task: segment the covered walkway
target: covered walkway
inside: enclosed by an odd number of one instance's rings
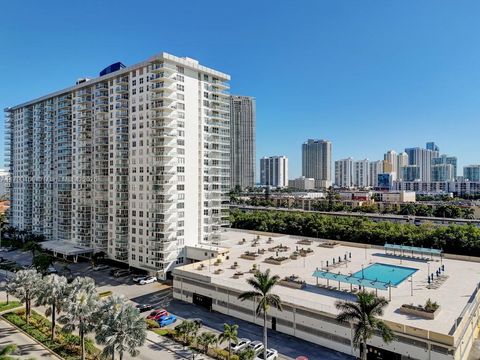
[[[86,256],[94,252],[94,249],[87,247],[78,245],[71,242],[65,241],[59,241],[54,240],[50,241],[42,242],[40,244],[42,248],[48,251],[51,251],[55,257],[61,254],[65,260],[69,256],[73,257],[73,261],[77,262],[79,256]]]

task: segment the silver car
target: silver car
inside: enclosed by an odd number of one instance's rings
[[[238,339],[237,343],[232,346],[231,349],[232,351],[236,353],[241,351],[245,349],[251,342],[249,339],[243,338],[239,338],[241,339]]]

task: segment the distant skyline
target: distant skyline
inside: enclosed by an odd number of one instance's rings
[[[318,0],[292,1],[250,0],[228,5],[223,1],[184,1],[180,3],[165,3],[151,0],[132,5],[130,1],[101,2],[90,0],[68,3],[56,0],[44,2],[19,0],[2,4],[3,15],[0,27],[3,51],[0,61],[0,107],[5,108],[72,85],[76,79],[85,76],[96,77],[101,69],[117,60],[130,65],[161,51],[194,58],[207,66],[229,73],[232,77],[231,90],[233,94],[253,96],[257,102],[257,160],[264,156],[285,155],[289,157],[289,178],[301,175],[301,144],[309,138],[329,139],[333,145],[333,161],[350,156],[359,159],[379,160],[387,150],[403,151],[407,147],[424,146],[428,140],[439,144],[441,152],[458,157],[459,174],[464,165],[480,163],[477,137],[480,132],[480,25],[478,18],[480,3],[474,0],[458,2],[438,0],[390,2],[367,0],[326,1]],[[0,152],[5,141],[1,135]],[[158,22],[152,14],[159,14]]]

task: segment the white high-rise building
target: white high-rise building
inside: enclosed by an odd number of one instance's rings
[[[391,166],[392,174],[393,179],[396,180],[398,175],[397,175],[399,170],[398,167],[398,156],[397,152],[393,150],[389,150],[384,155],[384,160],[388,162]]]
[[[403,174],[403,167],[408,165],[408,154],[404,152],[401,153],[397,155],[397,180],[402,180]]]
[[[465,180],[476,182],[480,181],[480,165],[468,165],[463,167],[463,176]]]
[[[260,179],[261,185],[281,188],[288,186],[288,158],[285,156],[272,156],[270,157],[264,157],[260,159]]]
[[[239,185],[242,189],[255,186],[255,164],[256,160],[255,143],[255,128],[256,116],[255,99],[247,96],[236,96],[232,95],[230,98],[230,124],[231,146],[231,154],[230,158],[231,162],[231,189]]]
[[[118,63],[106,68],[98,78],[79,81],[76,85],[5,110],[10,152],[11,198],[10,224],[19,229],[43,235],[50,241],[63,241],[73,249],[104,251],[109,258],[146,270],[164,279],[174,265],[185,262],[184,246],[210,241],[218,236],[220,227],[227,222],[230,162],[229,75],[201,65],[195,60],[162,53],[127,68]]]
[[[418,166],[419,172],[420,180],[428,182],[431,181],[431,168],[433,159],[439,156],[438,150],[431,150],[417,147],[415,148],[409,148],[405,149],[406,154],[407,152],[409,165]],[[430,147],[437,149],[439,147],[433,146]]]
[[[372,187],[377,187],[378,185],[378,175],[384,173],[384,160],[379,160],[375,161],[371,161],[369,164],[369,186]]]
[[[368,159],[363,159],[365,160],[357,160],[353,162],[353,186],[357,187],[358,188],[365,188],[369,186],[369,163]]]
[[[343,159],[335,161],[335,182],[336,186],[348,188],[353,187],[353,159],[348,157],[347,159]]]
[[[318,140],[310,139],[302,144],[302,176],[315,179],[315,188],[327,188],[331,186],[332,180],[332,142],[325,140]]]

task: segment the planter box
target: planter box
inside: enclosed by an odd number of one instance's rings
[[[321,247],[330,248],[334,248],[340,245],[340,243],[334,242],[326,242],[322,243],[322,242],[317,246]]]
[[[435,312],[429,312],[416,308],[406,307],[402,305],[399,309],[400,313],[408,315],[412,315],[427,319],[431,319],[433,320],[440,310],[440,306]]]
[[[263,261],[266,263],[277,265],[281,265],[289,261],[290,259],[286,258],[288,259],[279,260],[271,259],[267,259]]]
[[[302,282],[296,282],[284,280],[280,280],[282,281],[279,281],[279,285],[291,288],[297,289],[301,289],[305,288],[306,284]]]
[[[312,240],[308,240],[304,239],[306,240],[301,240],[297,242],[297,244],[304,245],[312,245],[313,241]]]
[[[300,252],[300,256],[304,257],[309,256],[314,254],[313,250],[312,252]]]
[[[223,270],[222,269],[218,269],[217,270],[216,269],[214,273],[216,274],[219,274],[223,272]]]
[[[242,259],[251,260],[256,260],[258,257],[258,255],[251,255],[247,254],[243,254],[240,256]]]
[[[241,274],[234,274],[233,277],[235,279],[239,279],[242,275],[243,277],[243,273]]]

